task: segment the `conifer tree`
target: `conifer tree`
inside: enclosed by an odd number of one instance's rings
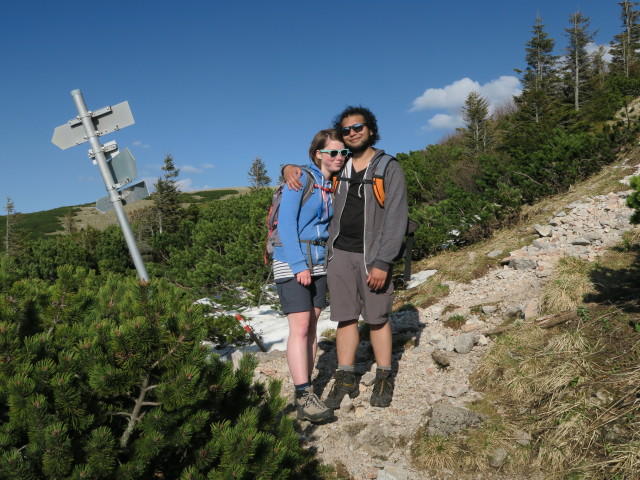
[[[171,232],[176,229],[180,219],[180,214],[181,206],[179,197],[180,193],[180,189],[177,180],[180,170],[174,166],[173,156],[167,153],[162,169],[164,172],[163,176],[158,178],[154,185],[156,190],[153,197],[154,201],[158,233]]]
[[[523,93],[514,99],[518,110],[509,121],[505,122],[504,145],[508,150],[527,150],[540,144],[541,139],[547,138],[560,121],[561,113],[560,103],[558,99],[559,81],[557,66],[557,56],[553,55],[555,41],[547,34],[541,17],[537,16],[532,31],[532,38],[526,43],[525,56],[526,67],[523,74]],[[522,73],[521,69],[515,71]]]
[[[6,215],[5,236],[4,249],[7,255],[11,254],[10,253],[10,241],[12,222],[13,224],[11,217],[15,214],[15,210],[14,203],[9,196],[8,198],[7,196],[5,209]]]
[[[489,115],[489,101],[475,90],[469,93],[462,111],[462,115],[466,128],[464,132],[465,143],[467,154],[472,157],[488,152],[492,146],[492,137],[490,120]]]
[[[607,52],[606,47],[601,45],[590,54],[590,70],[586,86],[584,98],[585,102],[581,110],[582,116],[592,121],[605,121],[610,117],[612,109],[611,105],[612,99],[608,92],[609,64],[605,59]]]
[[[527,64],[523,77],[524,88],[531,91],[542,90],[549,91],[554,85],[556,77],[556,72],[555,68],[557,60],[557,56],[553,55],[553,50],[555,46],[555,41],[546,34],[542,18],[538,15],[532,31],[532,37],[526,45],[526,53],[525,60]],[[535,121],[539,121],[538,117]]]
[[[285,400],[279,395],[280,383],[272,382],[267,385],[252,382],[256,358],[244,356],[237,369],[213,355],[200,343],[208,328],[204,307],[193,303],[180,291],[156,280],[149,284],[113,276],[99,277],[87,270],[64,266],[52,284],[30,280],[19,282],[0,295],[0,478],[4,480],[25,479],[128,479],[133,480],[193,478],[276,479],[314,478],[312,466],[300,446],[290,418],[281,415]]]
[[[28,239],[28,235],[22,226],[22,214],[16,211],[14,201],[9,197],[7,197],[5,207],[6,216],[5,217],[5,236],[3,244],[5,253],[6,256],[10,257],[18,255],[26,246]]]
[[[640,67],[640,31],[639,18],[640,12],[634,9],[639,3],[625,0],[624,0],[618,3],[621,8],[621,12],[620,16],[622,23],[623,30],[620,34],[616,35],[611,43],[611,48],[610,52],[612,56],[611,63],[611,69],[612,73],[628,78],[633,74],[637,74]]]
[[[578,11],[570,15],[570,27],[565,30],[568,40],[568,44],[565,50],[566,56],[566,60],[564,68],[566,74],[565,79],[567,85],[571,91],[570,97],[572,98],[574,110],[579,112],[581,105],[581,96],[589,79],[589,75],[591,71],[590,58],[586,48],[588,44],[592,42],[597,32],[590,32],[590,18],[585,16]]]
[[[76,224],[74,218],[74,213],[72,209],[69,209],[63,217],[63,227],[65,235],[69,235],[77,231]]]
[[[266,166],[263,161],[260,157],[256,157],[252,163],[247,173],[251,190],[251,191],[255,191],[266,187],[271,184],[271,178],[267,174]]]

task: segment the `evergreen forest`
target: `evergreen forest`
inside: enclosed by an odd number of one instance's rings
[[[299,444],[292,418],[282,414],[285,404],[278,381],[263,386],[252,379],[256,360],[245,356],[238,369],[211,354],[202,342],[242,343],[245,333],[227,310],[257,303],[270,271],[264,259],[265,221],[273,193],[256,158],[248,177],[256,181],[248,194],[184,205],[173,156],[167,155],[152,198],[153,204],[130,215],[130,221],[152,281],[139,282],[120,228],[78,228],[60,209],[59,234],[43,236],[32,230],[9,198],[3,215],[0,266],[0,480],[55,479],[266,479],[323,478],[319,465]],[[542,16],[533,20],[530,39],[523,47],[523,62],[519,70],[523,92],[511,102],[491,109],[486,97],[471,91],[463,108],[464,127],[426,149],[396,154],[407,178],[411,218],[418,222],[412,259],[418,260],[476,242],[517,220],[523,206],[564,191],[602,169],[637,141],[640,88],[640,15],[637,2],[623,1],[611,4],[620,12],[620,31],[606,48],[592,49],[595,27],[581,11],[571,15],[563,32],[547,32]],[[640,210],[640,182],[635,181],[630,205]],[[193,303],[204,296],[215,300],[214,306]]]

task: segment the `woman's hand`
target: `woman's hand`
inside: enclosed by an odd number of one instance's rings
[[[287,187],[291,190],[297,191],[301,189],[303,185],[300,179],[302,172],[300,168],[294,165],[286,165],[283,169],[283,177]]]
[[[298,282],[299,283],[304,286],[309,286],[311,283],[311,277],[310,270],[307,269],[300,272],[296,274],[296,278]]]

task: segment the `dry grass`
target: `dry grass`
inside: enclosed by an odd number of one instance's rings
[[[453,330],[459,330],[465,324],[466,320],[466,318],[462,315],[453,315],[443,322],[444,326]]]
[[[541,309],[546,314],[556,313],[568,310],[573,310],[584,301],[586,296],[595,292],[595,289],[591,280],[590,273],[593,266],[585,261],[571,257],[565,257],[560,260],[557,265],[552,280],[547,283],[541,301]]]
[[[612,463],[617,466],[613,471],[614,474],[626,478],[637,478],[640,471],[640,441],[636,441],[616,448],[612,451]]]
[[[621,278],[635,288],[636,296],[640,275],[640,248],[637,235],[629,235],[622,244],[603,256],[595,268],[569,258],[555,274],[559,278],[578,274],[581,279],[571,281],[576,292],[571,301],[577,313],[573,320],[551,329],[542,329],[530,324],[525,324],[509,329],[507,333],[497,338],[496,343],[472,377],[472,386],[485,395],[485,400],[503,412],[503,422],[530,433],[535,441],[526,452],[512,444],[508,446],[509,458],[505,472],[522,473],[532,468],[540,472],[545,479],[605,479],[628,480],[640,478],[640,343],[640,309],[635,302],[628,302],[628,292],[622,288],[619,295],[600,296],[600,303],[581,303],[586,291],[591,293],[589,278],[594,276],[594,269],[605,271],[609,282],[622,283]],[[494,433],[490,425],[482,425],[477,429],[488,437]],[[492,443],[500,445],[505,438],[498,436]],[[466,452],[466,456],[475,457],[477,452]],[[475,446],[479,453],[484,450],[479,446]],[[510,430],[504,427],[502,435]]]
[[[325,330],[321,333],[320,337],[322,340],[331,341],[335,341],[336,337],[336,329],[334,328],[330,328]]]
[[[459,452],[455,440],[451,437],[437,436],[426,436],[422,430],[417,433],[418,440],[413,449],[413,457],[414,465],[424,470],[433,471],[440,471],[444,469],[451,469],[457,462]]]
[[[486,399],[505,409],[505,419],[533,435],[535,442],[529,464],[551,479],[595,478],[638,479],[640,460],[640,366],[640,335],[629,325],[628,314],[616,319],[620,312],[609,307],[592,306],[592,310],[582,313],[580,321],[556,327],[555,331],[543,331],[532,325],[525,325],[498,339],[497,345],[483,361],[473,379],[474,387],[482,391]]]
[[[484,401],[480,401],[469,406],[474,410],[483,413],[486,419],[482,426],[468,429],[464,434],[446,437],[440,435],[428,436],[424,430],[417,432],[413,449],[413,464],[416,468],[436,474],[445,469],[458,473],[457,478],[462,478],[464,472],[484,473],[495,472],[495,468],[490,466],[488,459],[492,457],[496,450],[500,448],[507,450],[513,449],[514,441],[517,437],[514,426],[507,424],[501,416],[496,413],[494,406]],[[500,468],[500,472],[506,474],[516,474],[527,470],[531,462],[531,451],[528,447],[518,445],[516,455],[511,454],[506,463]]]

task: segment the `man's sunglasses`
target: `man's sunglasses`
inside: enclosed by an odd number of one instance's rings
[[[331,158],[335,158],[339,155],[345,158],[351,153],[349,149],[334,150],[322,149],[321,148],[320,152],[324,153],[328,153]]]
[[[341,130],[343,136],[349,135],[351,130],[352,128],[354,132],[357,133],[361,132],[363,129],[367,124],[365,123],[357,123],[355,124],[350,126],[342,127]]]

